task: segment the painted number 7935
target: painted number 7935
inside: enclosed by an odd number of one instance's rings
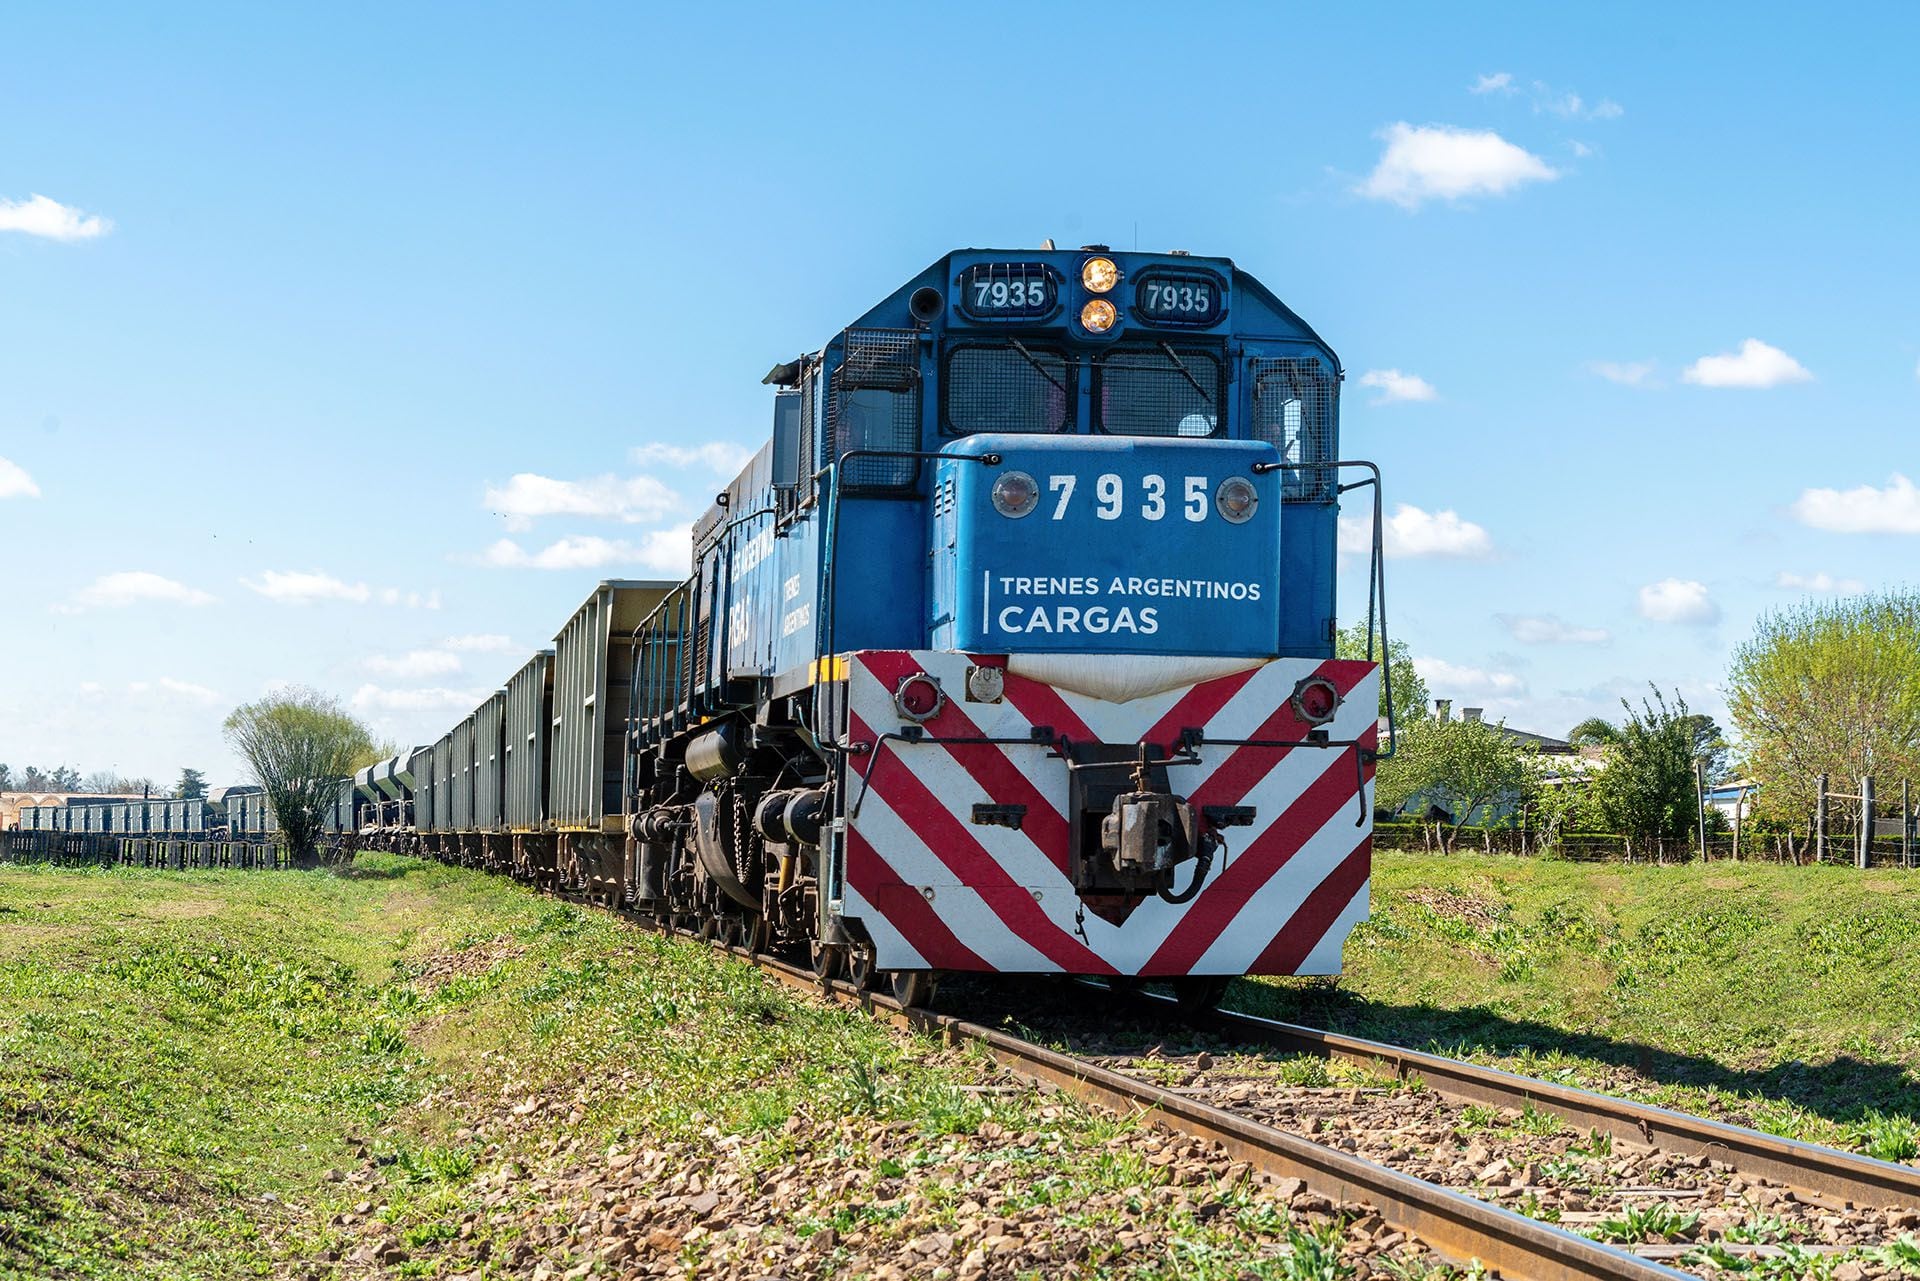
[[[1171,504],[1177,504],[1186,521],[1198,523],[1206,520],[1210,506],[1208,477],[1184,476],[1177,491],[1170,491],[1168,478],[1155,474],[1141,475],[1129,496],[1127,482],[1118,474],[1106,473],[1096,477],[1093,486],[1094,515],[1100,520],[1119,520],[1131,504],[1140,518],[1156,522],[1167,517]],[[1073,506],[1080,479],[1072,473],[1047,477],[1047,489],[1053,500],[1050,513],[1052,520],[1064,520]]]

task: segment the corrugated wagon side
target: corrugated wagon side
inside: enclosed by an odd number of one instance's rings
[[[512,865],[515,876],[533,880],[551,879],[555,865],[555,841],[548,824],[549,744],[553,718],[553,650],[541,650],[509,679],[505,697],[503,735],[503,823],[510,836]]]
[[[617,580],[602,582],[562,629],[555,641],[549,806],[557,835],[557,871],[569,884],[620,901],[627,879],[624,787],[629,704],[634,668],[633,631],[679,583]]]

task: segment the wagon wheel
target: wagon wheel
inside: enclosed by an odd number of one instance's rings
[[[741,928],[741,940],[743,945],[750,954],[758,955],[767,951],[772,938],[772,927],[770,921],[763,915],[756,915],[746,919]]]

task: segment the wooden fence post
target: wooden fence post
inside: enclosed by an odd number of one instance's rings
[[[1910,801],[1910,781],[1904,777],[1901,782],[1901,849],[1903,866],[1912,867],[1912,858],[1913,813]]]
[[[1704,762],[1697,756],[1694,762],[1694,770],[1696,786],[1697,820],[1697,830],[1700,856],[1703,863],[1708,861],[1708,852],[1704,794]]]
[[[1828,775],[1823,773],[1817,776],[1816,783],[1817,789],[1814,822],[1815,863],[1825,863],[1827,852],[1828,821],[1828,792],[1829,782]]]

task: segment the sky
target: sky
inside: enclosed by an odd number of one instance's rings
[[[919,269],[954,247],[1100,243],[1233,257],[1317,328],[1345,364],[1342,452],[1385,468],[1390,619],[1436,694],[1550,735],[1656,685],[1720,715],[1728,660],[1762,614],[1813,597],[1911,585],[1920,538],[1920,281],[1915,7],[1860,8],[1845,23],[1801,6],[1078,6],[8,6],[0,29],[0,761],[172,779],[183,765],[238,779],[218,726],[230,708],[290,682],[326,691],[401,744],[434,739],[544,645],[600,578],[678,576],[689,523],[771,424],[765,369],[825,340]],[[1343,614],[1359,616],[1363,565],[1348,558]]]

